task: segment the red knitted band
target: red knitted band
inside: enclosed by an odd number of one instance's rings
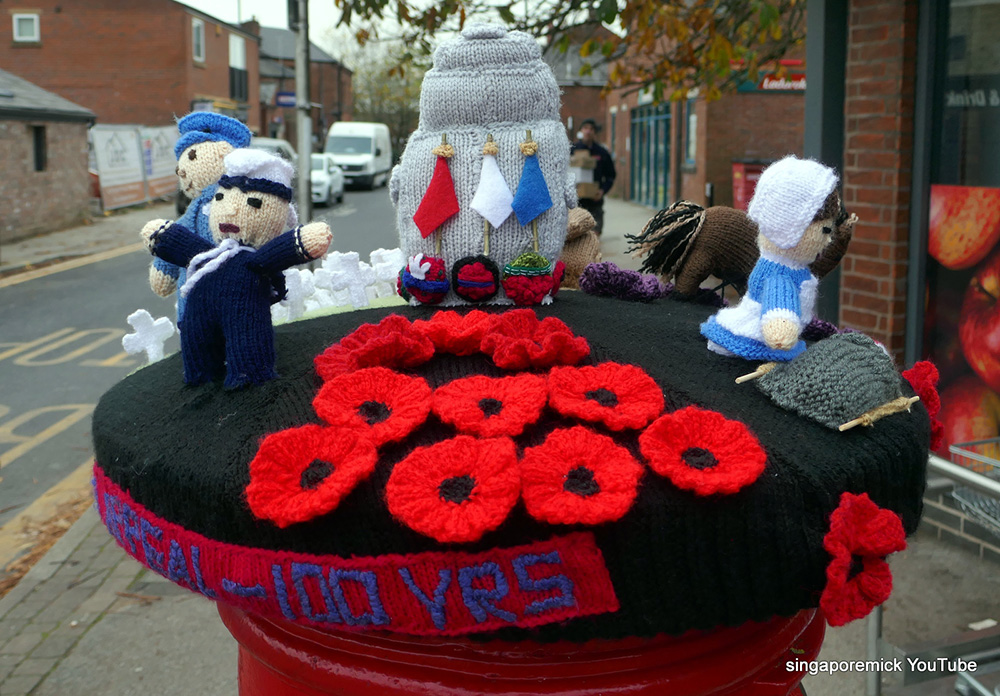
[[[335,630],[374,629],[418,635],[454,635],[492,631],[508,626],[533,627],[583,616],[618,611],[619,605],[602,555],[591,532],[576,532],[520,546],[476,552],[429,552],[348,559],[245,547],[215,541],[162,519],[138,504],[94,465],[95,498],[101,518],[119,544],[141,564],[204,596],[266,616]]]

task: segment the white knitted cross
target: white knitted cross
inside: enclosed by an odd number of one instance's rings
[[[371,252],[370,259],[376,278],[375,289],[377,297],[392,296],[396,291],[396,284],[399,272],[406,264],[406,259],[401,249],[397,248],[390,250],[380,248]]]
[[[287,292],[285,299],[279,303],[287,309],[287,319],[290,321],[302,316],[306,309],[306,301],[315,291],[314,281],[312,272],[306,269],[292,269],[284,271]]]
[[[334,291],[344,290],[348,291],[351,305],[356,308],[364,307],[370,305],[366,287],[375,283],[376,277],[374,269],[366,263],[361,263],[358,252],[351,252],[345,253],[333,252],[327,257],[331,262],[328,267],[331,271],[330,280],[330,288]],[[336,256],[336,260],[329,258]]]
[[[163,317],[154,320],[150,313],[144,309],[139,309],[128,316],[127,321],[134,329],[134,333],[123,336],[122,341],[123,349],[130,354],[136,354],[145,350],[149,364],[164,358],[164,344],[175,332],[175,328],[169,318]]]

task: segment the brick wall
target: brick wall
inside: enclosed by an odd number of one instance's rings
[[[571,142],[575,142],[582,123],[585,119],[593,119],[599,124],[598,140],[607,143],[609,122],[605,100],[601,95],[601,87],[597,86],[573,85],[562,86],[560,117],[562,122],[567,128],[567,134]],[[572,127],[569,126],[569,120],[572,116]]]
[[[127,0],[34,0],[27,6],[40,11],[40,45],[16,46],[10,39],[11,25],[9,19],[0,29],[0,63],[9,71],[95,112],[100,123],[170,124],[173,114],[186,114],[189,104],[184,88],[185,78],[181,63],[190,33],[183,7],[167,0],[150,0],[140,8]]]
[[[317,107],[312,110],[313,124],[313,131],[318,137],[319,151],[323,148],[329,128],[336,121],[353,121],[353,108],[352,71],[338,64],[313,62],[310,67],[310,102],[322,104],[322,115]],[[297,149],[296,109],[279,107],[271,105],[262,105],[264,131],[262,135],[268,135],[268,126],[275,115],[280,115],[283,120],[284,127],[279,136],[287,140]],[[279,81],[279,90],[295,92],[294,79],[289,78]],[[293,70],[295,66],[292,60],[277,61]]]
[[[901,364],[904,345],[909,212],[913,135],[914,90],[916,65],[917,0],[851,0],[850,5],[845,107],[844,200],[847,209],[861,218],[842,266],[840,323],[866,332],[885,344]]]
[[[732,181],[732,160],[746,158],[753,159],[776,160],[790,154],[802,155],[804,147],[804,94],[800,92],[788,93],[732,93],[706,105],[704,111],[700,111],[698,129],[705,131],[705,143],[700,141],[696,167],[705,171],[700,181],[701,190],[693,200],[701,202],[705,182],[714,184],[714,205],[733,206]]]
[[[0,243],[6,243],[41,232],[48,232],[70,226],[81,221],[88,208],[89,198],[87,168],[87,127],[85,123],[8,120],[0,122],[0,162],[4,163],[3,180],[0,190]],[[45,171],[35,172],[33,136],[30,126],[44,126],[46,130],[47,161]]]
[[[40,45],[17,45],[12,42],[10,20],[0,24],[0,64],[4,69],[93,111],[100,123],[167,125],[188,112],[194,96],[229,99],[229,26],[205,19],[206,62],[197,66],[192,59],[191,15],[184,6],[170,0],[146,0],[141,4],[126,0],[34,0],[24,6],[40,13]],[[246,47],[250,102],[255,108],[259,94],[258,41],[246,37]],[[259,129],[259,115],[254,107],[249,115],[251,129]]]

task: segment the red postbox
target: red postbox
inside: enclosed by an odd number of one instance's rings
[[[761,173],[771,162],[770,160],[743,159],[732,161],[733,208],[746,211]]]
[[[225,624],[239,644],[239,696],[402,696],[412,694],[439,696],[507,695],[516,696],[593,696],[610,693],[622,696],[791,696],[801,693],[800,681],[805,671],[793,669],[818,655],[825,631],[825,619],[818,610],[804,610],[789,618],[779,617],[763,623],[747,623],[739,627],[644,639],[592,640],[585,643],[554,643],[479,641],[466,638],[418,637],[385,633],[329,633],[286,621],[267,619],[221,603],[218,610]]]

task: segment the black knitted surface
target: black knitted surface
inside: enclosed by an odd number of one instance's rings
[[[746,423],[768,454],[766,469],[757,481],[734,495],[699,497],[646,470],[635,503],[620,521],[594,526],[554,526],[534,521],[519,502],[504,523],[475,543],[446,545],[413,532],[392,518],[382,497],[392,467],[415,447],[453,436],[454,430],[431,416],[423,427],[401,443],[382,448],[375,472],[351,492],[331,514],[282,529],[253,517],[243,494],[249,480],[248,466],[263,435],[297,425],[320,422],[310,405],[321,384],[312,358],[365,322],[375,323],[394,311],[411,319],[429,318],[434,309],[402,307],[347,313],[277,327],[278,379],[252,389],[225,391],[219,383],[190,388],[183,383],[180,355],[171,356],[125,379],[103,396],[95,411],[93,429],[96,459],[108,477],[156,515],[209,538],[243,546],[344,557],[450,550],[474,551],[525,544],[575,530],[592,531],[602,551],[621,610],[532,629],[508,628],[489,636],[516,639],[556,640],[647,636],[742,624],[817,606],[830,557],[821,544],[842,492],[867,493],[877,505],[898,513],[908,534],[915,530],[921,513],[930,424],[923,406],[841,434],[779,408],[750,384],[736,385],[734,379],[752,369],[750,362],[709,352],[697,328],[715,308],[667,300],[646,304],[563,292],[552,306],[535,308],[539,317],[556,316],[591,343],[590,363],[613,361],[641,366],[664,389],[667,411],[694,404]],[[486,356],[458,357],[439,354],[415,371],[434,387],[469,374],[505,375]],[[562,418],[547,409],[541,421],[515,440],[520,448],[541,443]],[[634,437],[605,431],[639,457]]]

